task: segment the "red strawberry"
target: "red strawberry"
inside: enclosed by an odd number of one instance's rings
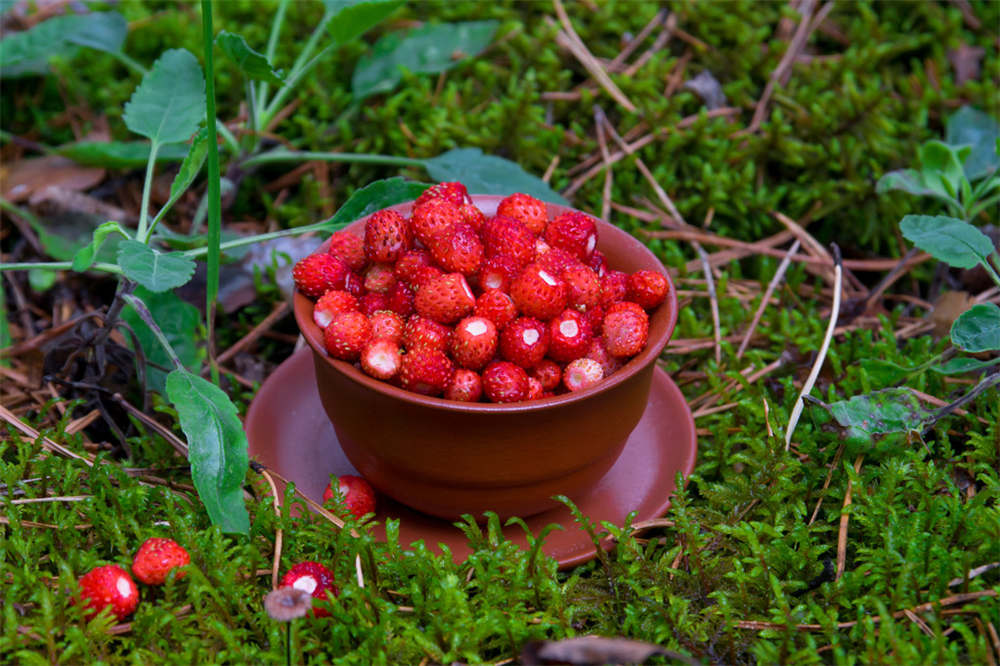
[[[600,278],[601,288],[601,304],[606,308],[615,303],[624,300],[627,290],[628,275],[618,270],[609,270]]]
[[[475,299],[463,275],[459,273],[450,273],[432,279],[420,287],[415,296],[414,301],[415,310],[421,315],[443,324],[450,324],[468,314],[474,309]]]
[[[512,322],[501,331],[499,342],[500,357],[512,362],[525,369],[531,368],[538,364],[544,357],[549,348],[549,340],[548,327],[539,320],[528,317],[520,317]]]
[[[165,538],[150,538],[143,543],[138,550],[133,560],[131,568],[134,575],[139,581],[149,585],[159,585],[165,582],[169,573],[174,569],[186,566],[190,561],[190,557],[187,551],[174,540]],[[176,579],[182,579],[186,574],[182,569],[176,575]]]
[[[135,583],[124,568],[111,564],[97,567],[80,577],[78,583],[81,596],[73,602],[84,604],[86,617],[93,617],[106,607],[110,609],[111,614],[119,620],[123,620],[135,611],[139,602],[139,592]]]
[[[429,282],[442,276],[445,274],[441,269],[434,265],[426,265],[416,270],[416,274],[412,283],[413,289],[418,289]]]
[[[349,231],[342,230],[333,233],[330,238],[328,253],[340,259],[353,271],[359,272],[365,267],[367,260],[365,253],[363,240]]]
[[[515,193],[505,198],[498,204],[497,215],[508,217],[521,221],[534,235],[541,235],[548,221],[547,212],[545,204],[532,196],[521,193]]]
[[[327,352],[334,358],[347,361],[354,361],[358,359],[363,348],[370,338],[371,328],[368,317],[361,313],[352,311],[337,314],[326,328],[324,332],[324,342]]]
[[[472,203],[461,204],[460,209],[463,221],[478,232],[487,219],[481,210]]]
[[[346,264],[338,258],[328,254],[312,254],[299,261],[292,270],[293,279],[298,290],[312,300],[320,299],[328,290],[344,288],[346,278],[350,271]]]
[[[569,362],[585,355],[592,339],[590,328],[582,314],[575,309],[567,309],[549,322],[549,348],[547,353],[549,357],[556,361],[563,362]]]
[[[477,276],[479,288],[484,291],[495,289],[508,291],[512,280],[518,274],[518,266],[516,260],[506,255],[496,255],[483,261]]]
[[[486,221],[480,229],[480,234],[483,240],[484,252],[487,258],[499,255],[505,255],[510,257],[517,263],[518,267],[523,267],[535,259],[535,238],[527,227],[520,221],[501,216],[496,216]]]
[[[389,209],[383,209],[372,214],[366,222],[365,229],[364,249],[366,257],[372,262],[385,263],[393,263],[407,250],[413,245],[409,223],[398,213]]]
[[[567,299],[567,291],[566,284],[560,279],[547,271],[537,264],[530,264],[514,279],[511,285],[510,294],[519,311],[525,315],[543,320],[547,320],[559,314],[566,307]]]
[[[372,264],[364,274],[364,286],[367,291],[386,294],[395,286],[396,280],[392,266],[385,264]]]
[[[375,492],[371,485],[362,477],[354,475],[343,475],[337,478],[338,488],[338,493],[342,497],[345,507],[355,518],[360,519],[369,513],[374,513],[376,504]],[[326,487],[323,496],[323,504],[336,499],[332,483]]]
[[[525,400],[534,400],[542,398],[544,393],[544,390],[540,381],[534,377],[528,376],[528,389]]]
[[[561,248],[556,248],[550,247],[546,250],[539,253],[536,262],[553,275],[561,276],[567,270],[572,267],[584,266],[574,255]]]
[[[478,370],[487,364],[495,355],[498,339],[497,328],[492,321],[484,317],[473,316],[461,320],[454,330],[451,343],[451,356],[459,366],[474,370]]]
[[[594,271],[580,264],[576,264],[567,268],[560,274],[560,278],[566,283],[568,305],[582,311],[587,311],[599,305],[601,300],[601,289],[600,280]]]
[[[603,324],[603,340],[608,351],[612,355],[619,358],[632,356],[641,351],[647,342],[649,323],[647,314],[638,304],[628,301],[622,301],[609,307],[605,316]]]
[[[623,364],[621,360],[611,355],[604,343],[603,339],[599,337],[593,338],[585,356],[599,363],[603,370],[604,376],[609,376],[621,368]]]
[[[628,276],[627,283],[626,299],[638,304],[646,310],[652,310],[659,306],[665,300],[669,290],[669,283],[666,277],[658,272],[646,270],[640,270]]]
[[[424,191],[416,200],[415,205],[420,205],[432,199],[444,199],[457,206],[473,203],[466,188],[461,182],[442,182],[431,186]]]
[[[483,258],[483,247],[475,230],[469,225],[462,222],[453,226],[450,230],[440,234],[431,239],[428,245],[432,257],[439,267],[448,272],[459,273],[468,276],[473,275],[479,268]]]
[[[305,561],[296,564],[288,570],[281,581],[280,587],[291,587],[306,592],[312,596],[314,603],[310,609],[309,614],[314,617],[328,617],[330,613],[328,609],[316,605],[316,602],[328,603],[331,598],[339,595],[339,589],[335,586],[333,573],[323,565],[314,561]]]
[[[578,358],[567,365],[564,371],[563,377],[565,386],[571,391],[576,391],[585,389],[593,386],[600,382],[604,375],[603,370],[600,364],[592,359],[588,358]]]
[[[504,361],[494,361],[484,370],[482,376],[483,390],[487,398],[492,402],[501,403],[524,401],[528,393],[528,377],[524,369],[518,365]]]
[[[401,385],[404,389],[417,393],[430,396],[440,395],[448,385],[454,370],[451,360],[442,351],[424,346],[419,346],[409,350],[403,357],[399,376]]]
[[[482,383],[480,375],[474,371],[465,368],[461,368],[456,370],[444,393],[444,397],[450,400],[466,402],[474,402],[478,401],[482,394]]]
[[[506,293],[498,289],[490,289],[483,292],[476,301],[475,314],[493,321],[499,331],[501,330],[517,316],[517,310],[511,297]]]
[[[560,215],[547,224],[545,231],[545,239],[552,247],[564,249],[583,261],[588,261],[597,245],[597,228],[594,218],[581,212],[571,211]]]
[[[415,284],[415,280],[421,268],[432,265],[432,261],[430,253],[426,250],[418,249],[413,249],[403,253],[394,266],[394,274],[397,280],[405,282],[411,285]]]
[[[363,280],[359,275],[353,272],[351,272],[346,276],[343,289],[358,298],[364,295],[365,291]]]
[[[599,250],[595,250],[591,256],[587,264],[600,278],[609,270],[605,255]]]
[[[370,316],[378,311],[389,309],[389,299],[385,294],[374,292],[367,292],[358,300],[358,309],[363,315]]]
[[[404,327],[403,338],[403,346],[408,350],[424,347],[444,352],[450,345],[452,331],[449,327],[419,315],[414,315],[409,318]]]
[[[605,310],[603,306],[599,305],[595,305],[587,309],[583,314],[590,327],[592,335],[599,337],[603,331],[603,321]]]
[[[313,310],[313,318],[316,324],[321,328],[326,328],[334,316],[342,312],[357,310],[358,305],[357,300],[354,296],[347,292],[342,290],[332,290],[325,293],[316,303]]]
[[[434,198],[415,205],[411,217],[410,224],[415,235],[425,246],[429,246],[433,238],[451,229],[457,224],[465,223],[460,208],[446,199]]]
[[[414,299],[413,291],[405,284],[398,281],[388,295],[388,308],[402,318],[408,318],[414,311],[413,303]]]
[[[401,316],[390,310],[382,310],[374,313],[369,317],[371,328],[371,336],[372,340],[387,339],[397,343],[401,342],[404,328],[404,322]]]
[[[559,384],[562,377],[562,371],[559,365],[552,360],[544,359],[532,368],[529,372],[529,376],[537,379],[541,384],[543,391],[553,391]]]
[[[363,371],[370,376],[383,380],[389,380],[399,372],[402,360],[400,348],[397,342],[387,338],[380,338],[369,341],[361,351],[360,360]]]

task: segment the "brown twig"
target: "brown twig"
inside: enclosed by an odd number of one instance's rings
[[[852,504],[852,479],[849,478],[841,514],[838,535],[837,558],[837,563],[835,581],[839,581],[843,574],[846,566],[847,536],[849,517],[848,507]],[[858,474],[864,459],[864,454],[860,454],[856,459],[854,466],[855,474]]]
[[[33,440],[38,440],[44,449],[72,458],[80,460],[89,466],[93,466],[94,462],[90,458],[80,455],[42,435],[36,430],[22,421],[6,407],[0,405],[0,417],[22,433]]]
[[[758,324],[775,290],[782,280],[791,262],[790,258],[800,248],[800,241],[796,239],[788,251],[787,255],[781,262],[763,294],[762,299],[746,331],[738,349],[736,357],[738,360],[742,357],[749,343],[750,339]]]
[[[283,530],[279,526],[276,531],[274,551],[271,575],[272,589],[278,589],[278,575],[283,542]],[[269,485],[274,498],[274,509],[276,517],[280,522],[281,517],[280,500],[277,487],[269,472],[265,469],[260,469],[259,472],[264,478]]]

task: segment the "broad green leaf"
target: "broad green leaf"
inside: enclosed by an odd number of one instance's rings
[[[29,269],[28,274],[28,279],[30,287],[36,292],[44,292],[49,290],[55,283],[57,276],[56,271],[45,269],[37,269]]]
[[[189,258],[177,253],[163,253],[135,240],[125,240],[118,244],[118,262],[126,277],[154,292],[161,292],[181,286],[190,280],[195,270],[195,262]]]
[[[105,52],[121,52],[127,35],[128,27],[126,19],[117,12],[111,11],[81,15],[77,18],[84,19],[63,36],[71,43]]]
[[[151,147],[147,141],[122,142],[113,141],[109,142],[81,142],[65,144],[56,148],[56,152],[82,165],[124,169],[145,167],[148,161]],[[157,163],[182,161],[189,152],[189,147],[182,143],[172,143],[161,146],[157,154]]]
[[[205,117],[205,83],[201,68],[196,58],[183,48],[165,51],[145,76],[125,107],[123,120],[130,130],[160,144],[187,141],[194,134]]]
[[[1000,125],[994,117],[966,105],[952,115],[947,122],[946,135],[947,143],[953,145],[969,145],[972,149],[963,166],[968,181],[975,181],[1000,167],[1000,156],[998,156],[1000,140]]]
[[[968,352],[974,353],[1000,350],[1000,307],[992,303],[976,304],[961,314],[953,323],[950,334],[952,342],[955,346]]]
[[[461,23],[429,24],[414,30],[402,37],[398,34],[387,35],[377,42],[371,54],[362,57],[355,68],[352,80],[352,90],[355,96],[360,99],[376,93],[391,90],[402,80],[402,69],[417,73],[440,73],[455,66],[468,57],[476,55],[486,48],[492,40],[498,25],[497,21],[473,21]]]
[[[911,374],[915,372],[916,368],[906,368],[892,362],[880,359],[861,359],[860,365],[877,385],[883,386],[887,386],[895,384],[905,379]]]
[[[956,357],[943,364],[929,368],[934,372],[945,375],[949,375],[960,374],[986,368],[1000,363],[1000,357],[991,360],[983,361],[974,358],[966,357]]]
[[[177,410],[181,426],[188,440],[188,454],[194,484],[212,522],[224,532],[246,534],[249,530],[249,517],[244,504],[242,486],[249,463],[248,442],[235,406],[224,392],[209,381],[187,371],[176,369],[167,376],[166,385],[167,397]]]
[[[198,369],[205,353],[201,344],[200,313],[195,306],[181,299],[173,292],[154,293],[140,286],[135,289],[134,295],[141,299],[158,325],[184,366],[193,371]],[[129,304],[122,311],[122,318],[134,331],[147,361],[146,378],[148,389],[164,394],[167,373],[155,366],[171,368],[171,359],[152,331]],[[131,346],[131,336],[125,336]]]
[[[466,185],[470,193],[481,194],[510,194],[516,192],[526,193],[542,200],[565,205],[567,201],[540,179],[524,171],[518,164],[502,158],[483,154],[479,148],[459,148],[424,161],[428,173],[438,181],[459,181]]]
[[[356,39],[373,27],[384,20],[403,4],[402,0],[323,0],[330,18],[328,25],[328,32],[336,44],[343,45]]]
[[[113,233],[118,233],[126,238],[130,238],[129,234],[121,227],[120,223],[113,221],[101,223],[93,233],[93,240],[75,253],[72,262],[72,270],[79,272],[84,271],[92,265],[96,260],[98,254],[106,238]]]
[[[870,436],[894,433],[903,433],[921,429],[932,420],[933,412],[922,405],[916,395],[906,388],[892,388],[853,397],[849,399],[829,404],[819,403],[823,408],[827,409],[839,425],[847,429],[851,436]]]
[[[8,34],[0,42],[0,76],[7,78],[46,73],[50,59],[57,56],[69,57],[75,54],[81,45],[109,52],[120,51],[127,33],[127,23],[121,15],[115,12],[96,12],[85,14],[54,17],[40,23],[25,31]]]
[[[954,198],[958,196],[964,176],[961,163],[955,150],[949,145],[937,140],[931,140],[919,148],[919,157],[922,167],[922,174],[925,182],[930,182],[935,178],[939,178],[947,194]]]
[[[945,190],[938,178],[929,175],[912,169],[907,169],[888,172],[881,177],[876,186],[876,193],[882,194],[892,190],[900,190],[916,196],[930,196],[959,208],[959,202]]]
[[[274,69],[267,57],[251,48],[242,36],[226,31],[221,31],[216,38],[216,42],[226,56],[236,63],[245,76],[253,79],[264,81],[280,86],[284,83],[283,79]]]
[[[395,177],[374,182],[355,192],[331,218],[310,227],[319,230],[325,230],[332,231],[348,223],[366,216],[378,210],[400,203],[415,199],[427,189],[428,184],[408,181],[400,177]]]
[[[937,259],[959,268],[971,268],[986,260],[993,251],[993,245],[989,238],[975,227],[959,219],[945,216],[907,215],[900,221],[900,228],[905,238]]]

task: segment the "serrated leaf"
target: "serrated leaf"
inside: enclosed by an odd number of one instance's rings
[[[969,106],[964,106],[947,120],[946,135],[947,143],[953,145],[970,145],[972,149],[963,166],[965,174],[969,181],[974,181],[996,170],[1000,165],[1000,147],[1000,125],[995,118]]]
[[[960,315],[953,324],[950,332],[952,344],[965,351],[974,353],[1000,350],[1000,307],[992,303],[976,304]]]
[[[161,292],[179,287],[188,282],[194,274],[195,262],[179,253],[163,253],[135,240],[125,240],[118,244],[118,263],[126,277],[154,292]]]
[[[387,35],[377,42],[372,52],[359,60],[352,78],[352,92],[359,99],[394,88],[402,79],[402,69],[417,73],[440,73],[455,66],[468,57],[476,55],[489,45],[498,27],[498,21],[472,21],[460,23],[429,24],[414,30],[403,37],[398,34]]]
[[[40,74],[47,71],[49,59],[58,56],[72,56],[81,45],[109,52],[121,51],[127,31],[127,22],[118,12],[97,12],[85,14],[54,17],[40,23],[25,31],[8,34],[0,42],[0,77],[11,78],[32,74]]]
[[[313,225],[316,230],[323,230],[332,231],[343,225],[366,216],[378,210],[400,203],[415,199],[427,189],[428,184],[408,181],[400,177],[395,177],[374,182],[354,193],[329,220]]]
[[[183,48],[165,51],[145,76],[125,107],[123,120],[130,130],[160,144],[187,141],[198,129],[205,116],[205,83],[201,68],[196,58]]]
[[[930,370],[937,373],[945,375],[950,375],[961,374],[990,367],[1000,363],[1000,357],[991,360],[983,361],[974,358],[966,357],[959,357],[948,360],[948,362],[935,366],[931,366]]]
[[[171,292],[154,293],[140,286],[135,289],[134,295],[142,300],[184,366],[193,371],[197,370],[204,356],[200,332],[200,313],[197,308]],[[122,311],[122,318],[134,331],[147,362],[146,373],[146,382],[149,389],[164,394],[167,373],[157,367],[171,367],[172,361],[152,331],[129,304]],[[131,336],[126,336],[126,340],[132,345]]]
[[[118,233],[126,238],[130,238],[129,234],[124,230],[118,222],[114,221],[111,221],[100,224],[94,231],[92,241],[77,251],[72,260],[72,270],[79,272],[84,271],[93,264],[106,238],[113,233]]]
[[[336,44],[342,45],[354,40],[384,20],[403,4],[401,0],[324,0],[324,4],[331,19],[328,24],[328,32]]]
[[[459,181],[466,185],[470,193],[481,194],[510,194],[516,192],[526,193],[542,200],[564,205],[568,203],[563,197],[551,189],[545,182],[523,170],[518,164],[496,156],[484,155],[479,148],[462,148],[452,150],[436,157],[424,160],[425,167],[430,175],[439,182]]]
[[[225,31],[221,31],[216,38],[216,42],[225,55],[233,61],[247,77],[257,80],[265,81],[279,86],[283,85],[284,80],[275,70],[266,56],[251,48],[243,36]]]
[[[933,412],[924,407],[914,393],[906,388],[891,388],[853,397],[847,400],[827,404],[819,403],[823,408],[827,409],[840,426],[869,436],[921,430],[925,424],[932,421]]]
[[[194,484],[212,522],[224,532],[246,534],[249,530],[249,517],[244,503],[242,485],[249,462],[247,439],[235,406],[224,392],[210,382],[192,373],[177,368],[166,377],[166,395],[177,411],[181,426],[188,440],[188,454]]]
[[[937,259],[959,268],[971,268],[983,261],[993,252],[993,245],[989,238],[975,227],[959,219],[945,216],[907,215],[900,221],[900,228],[905,238]]]
[[[147,141],[138,141],[126,142],[113,141],[109,142],[80,142],[65,144],[56,148],[56,152],[82,165],[124,169],[129,168],[141,168],[147,165],[151,147]],[[183,161],[189,152],[189,147],[181,142],[161,145],[156,158],[157,163]]]

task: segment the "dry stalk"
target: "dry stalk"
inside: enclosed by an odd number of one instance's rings
[[[800,242],[797,238],[790,248],[787,254],[778,267],[775,274],[769,283],[765,291],[760,304],[754,315],[752,320],[739,346],[736,357],[738,359],[742,358],[752,335],[758,325],[763,314],[775,290],[782,280],[791,262],[791,257],[800,248]]]
[[[837,563],[835,581],[839,581],[843,574],[846,566],[847,537],[849,518],[849,513],[846,509],[852,504],[852,479],[849,478],[842,509],[840,520],[838,536],[837,559]],[[856,459],[854,466],[855,473],[858,474],[864,459],[864,455],[860,454]]]

